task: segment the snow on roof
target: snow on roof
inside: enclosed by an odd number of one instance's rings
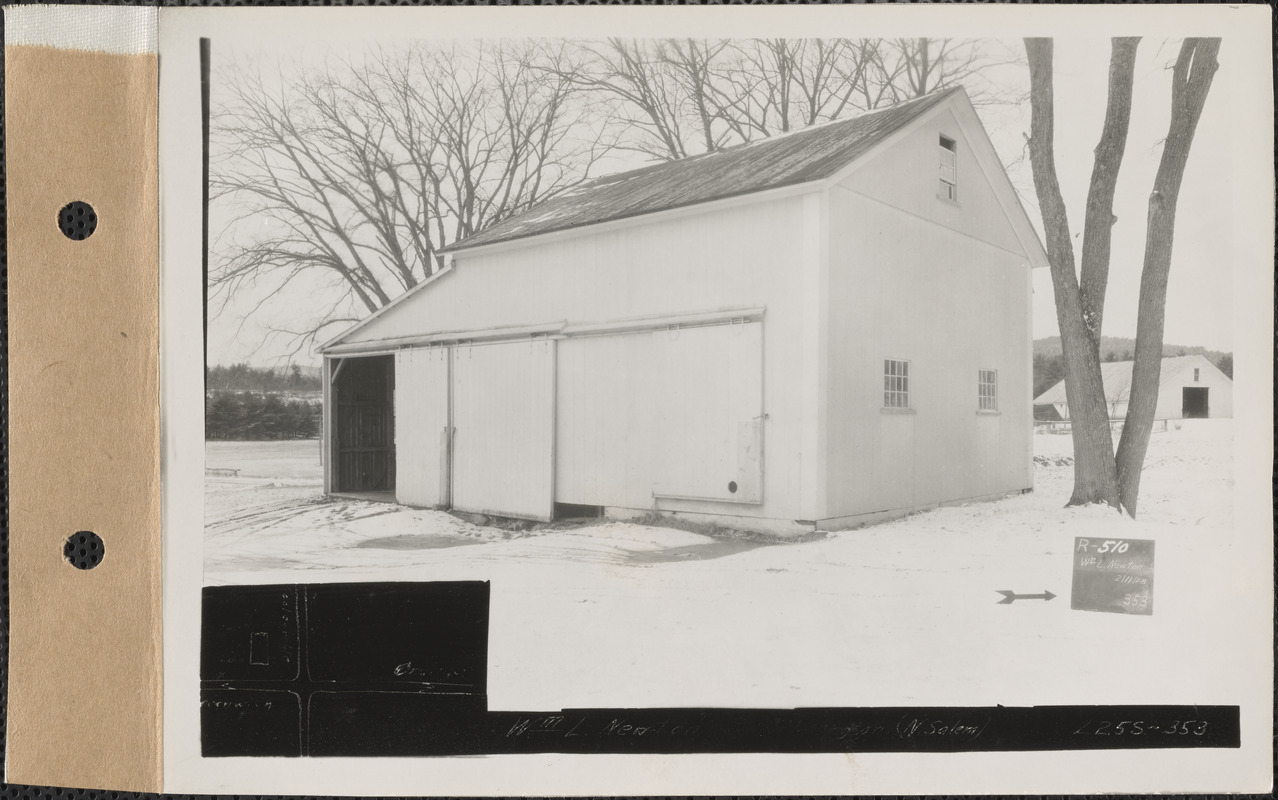
[[[937,91],[914,100],[847,119],[837,120],[717,151],[601,177],[545,201],[486,230],[451,245],[441,252],[450,252],[793,185],[828,178],[892,134],[954,94],[964,91],[959,87]]]
[[[1129,399],[1130,393],[1134,361],[1101,362],[1102,380],[1105,392],[1106,401],[1111,404],[1125,402]],[[1160,373],[1160,387],[1169,381],[1191,362],[1204,362],[1214,367],[1204,355],[1189,355],[1185,356],[1163,358]],[[1032,401],[1035,405],[1046,404],[1067,404],[1065,382],[1061,381],[1045,391]]]

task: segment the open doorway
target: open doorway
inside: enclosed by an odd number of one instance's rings
[[[1182,417],[1186,418],[1207,418],[1209,414],[1209,389],[1205,387],[1183,387]]]
[[[393,409],[394,385],[394,356],[344,358],[334,366],[332,394],[334,405],[332,419],[333,490],[340,493],[366,494],[376,499],[393,499],[395,487],[394,418]]]

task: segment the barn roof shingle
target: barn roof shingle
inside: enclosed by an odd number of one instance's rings
[[[828,178],[868,150],[950,96],[963,90],[955,86],[894,106],[705,154],[596,178],[446,248],[441,252],[452,252],[768,190]]]

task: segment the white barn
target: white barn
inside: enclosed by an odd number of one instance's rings
[[[963,89],[950,89],[890,108],[718,152],[600,178],[452,246],[446,268],[322,347],[325,367],[326,492],[378,492],[401,503],[542,520],[588,512],[626,517],[655,512],[783,533],[849,527],[937,505],[1031,489],[1031,268],[1047,265],[1045,253]]]
[[[1161,365],[1159,390],[1154,419],[1209,418],[1232,417],[1232,380],[1203,354],[1164,358]],[[1134,361],[1101,363],[1103,385],[1111,420],[1125,418],[1130,394]],[[1066,420],[1070,418],[1064,380],[1044,392],[1034,400],[1035,417],[1042,420]]]

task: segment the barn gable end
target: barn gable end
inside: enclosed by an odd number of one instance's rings
[[[1022,256],[1032,268],[1047,267],[1046,253],[979,119],[965,95],[957,92],[947,103],[938,106],[843,170],[834,180],[836,186]],[[944,193],[940,163],[946,158],[953,159],[953,197],[938,203]]]
[[[1025,490],[1032,486],[1031,415],[1031,270],[1045,263],[1042,249],[966,97],[958,93],[845,169],[830,190],[829,332],[826,514],[840,524],[873,519],[882,513]]]

